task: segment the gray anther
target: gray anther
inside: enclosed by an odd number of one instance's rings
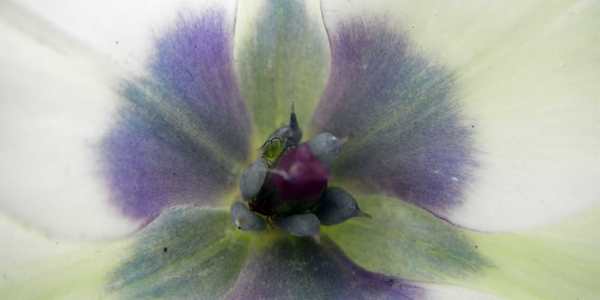
[[[230,216],[231,220],[236,227],[241,230],[248,231],[261,231],[266,229],[266,223],[264,219],[251,211],[249,209],[246,205],[238,201],[233,204],[230,209]]]
[[[244,200],[249,201],[259,192],[264,182],[267,171],[267,161],[263,158],[259,158],[251,163],[244,171],[240,180],[239,186],[242,196]]]
[[[327,168],[331,170],[335,161],[341,153],[341,148],[350,138],[349,136],[340,139],[336,137],[330,133],[321,133],[306,142],[317,159],[323,163]]]
[[[314,214],[310,213],[293,215],[279,219],[275,222],[277,227],[283,230],[288,232],[293,235],[299,237],[314,237],[318,235],[320,231],[320,224],[318,218]]]
[[[353,217],[366,217],[371,218],[371,216],[361,211],[354,197],[341,188],[336,187],[332,187],[327,189],[316,210],[315,213],[322,225],[333,225],[341,223]]]

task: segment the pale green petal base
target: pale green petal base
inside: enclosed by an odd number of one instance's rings
[[[371,214],[373,219],[357,218],[337,226],[323,227],[323,235],[327,235],[356,264],[372,272],[429,282],[445,282],[512,299],[595,299],[600,293],[597,281],[600,276],[599,266],[600,207],[556,226],[524,233],[496,234],[482,234],[459,229],[416,207],[391,198],[358,197],[361,209]],[[127,299],[138,298],[211,298],[227,296],[238,280],[249,254],[270,246],[280,239],[297,239],[272,229],[259,234],[238,231],[231,225],[226,211],[218,209],[178,208],[165,213],[132,239],[108,245],[91,245],[66,254],[3,269],[4,277],[0,289],[0,299],[83,299],[106,298]]]
[[[299,122],[305,133],[305,139],[310,137],[307,126],[314,110],[320,100],[322,92],[327,82],[330,66],[329,44],[321,18],[318,1],[307,1],[307,3],[292,1],[278,1],[268,0],[257,5],[257,1],[240,1],[238,9],[238,16],[236,28],[235,55],[241,88],[258,133],[256,143],[259,147],[270,134],[279,127],[288,124],[292,99],[295,103],[295,109]],[[258,11],[258,16],[252,16],[253,11]]]
[[[114,271],[121,263],[120,257],[131,244],[131,240],[108,245],[90,245],[79,250],[60,255],[52,256],[45,260],[33,259],[27,264],[13,266],[2,270],[3,276],[0,286],[0,299],[93,299],[100,298],[105,295],[106,284]],[[55,242],[48,240],[47,243],[54,244]]]
[[[8,270],[3,270],[5,278],[0,286],[0,299],[153,299],[157,298],[202,299],[211,299],[224,296],[235,283],[247,256],[249,242],[253,234],[241,232],[231,225],[227,211],[220,209],[178,208],[164,213],[135,236],[128,240],[108,245],[91,245],[82,249],[58,256],[51,256],[43,260],[15,266]],[[46,239],[49,248],[54,242]]]
[[[129,255],[113,275],[107,291],[125,299],[175,298],[180,299],[207,299],[223,297],[235,283],[246,259],[248,250],[248,242],[252,234],[243,234],[230,223],[228,211],[223,210],[189,208],[178,208],[164,213],[138,235]]]
[[[322,227],[323,231],[357,264],[371,271],[404,278],[432,282],[444,282],[462,286],[511,299],[597,299],[600,294],[600,255],[600,207],[566,221],[558,225],[520,233],[488,234],[469,231],[454,226],[417,207],[392,198],[374,197],[357,197],[361,210],[372,215],[374,219],[356,218],[336,226]]]
[[[469,239],[468,231],[460,229],[438,218],[418,207],[394,198],[376,197],[364,197],[358,196],[357,200],[362,211],[371,215],[373,219],[361,218],[355,218],[339,225],[328,227],[322,227],[323,232],[327,234],[355,263],[371,271],[413,280],[448,282],[455,278],[473,278],[473,275],[481,275],[484,267],[492,266],[487,260],[476,251],[474,242]]]
[[[477,250],[491,261],[495,267],[486,270],[486,276],[478,277],[471,282],[463,282],[458,284],[465,284],[469,287],[479,289],[511,299],[599,299],[600,293],[600,205],[594,208],[557,225],[521,233],[495,234],[482,234],[472,233],[468,235],[477,246]]]

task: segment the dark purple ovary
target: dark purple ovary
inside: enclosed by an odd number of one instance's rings
[[[317,159],[312,152],[309,146],[304,143],[294,148],[289,149],[279,160],[275,168],[274,172],[268,174],[264,184],[261,190],[251,202],[250,206],[254,211],[267,216],[283,216],[302,212],[313,208],[320,200],[327,187],[327,183],[331,178],[331,174],[324,164]]]

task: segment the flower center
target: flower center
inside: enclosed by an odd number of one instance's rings
[[[266,229],[265,219],[272,226],[270,220],[274,221],[276,227],[298,237],[314,237],[319,235],[320,225],[335,225],[354,217],[371,217],[359,210],[355,199],[343,189],[336,187],[328,187],[328,182],[331,178],[331,169],[335,161],[340,154],[342,146],[350,140],[350,136],[340,139],[329,133],[322,133],[301,144],[302,134],[292,103],[290,123],[274,131],[260,149],[262,152],[261,157],[251,163],[243,173],[239,185],[242,196],[247,203],[235,202],[230,209],[230,217],[235,226],[241,230],[261,231]]]

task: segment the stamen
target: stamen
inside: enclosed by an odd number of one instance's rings
[[[322,199],[315,212],[316,215],[319,219],[320,223],[324,225],[333,225],[341,223],[353,217],[362,217],[371,218],[371,216],[361,211],[354,197],[341,188],[335,187],[327,189]]]
[[[339,139],[330,133],[322,133],[307,141],[306,143],[311,149],[316,158],[324,164],[328,169],[332,168],[334,163],[338,157],[341,153],[341,149],[343,145],[347,143],[352,137],[352,134]]]
[[[266,229],[266,225],[264,219],[250,211],[247,206],[240,202],[235,202],[230,209],[230,218],[232,222],[238,229],[246,231],[262,231]]]
[[[263,184],[268,170],[267,165],[267,161],[263,158],[259,158],[251,163],[244,171],[240,180],[239,186],[242,196],[244,200],[249,201],[259,192]]]
[[[295,111],[295,104],[292,100],[291,109],[289,127],[291,129],[291,133],[289,137],[288,138],[290,142],[294,145],[298,145],[298,144],[302,138],[303,134],[298,122]]]
[[[320,229],[320,225],[319,220],[314,214],[310,213],[303,214],[293,215],[279,219],[276,222],[277,227],[290,233],[295,236],[300,237],[315,237],[319,235]]]

